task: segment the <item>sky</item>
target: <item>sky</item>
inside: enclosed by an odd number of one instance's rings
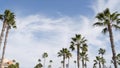
[[[37,60],[40,59],[43,61],[42,54],[45,52],[47,52],[49,56],[46,60],[46,65],[50,64],[49,63],[49,60],[53,60],[53,65],[52,63],[53,68],[57,68],[61,67],[61,63],[59,62],[63,59],[57,57],[57,52],[63,48],[69,48],[70,44],[71,38],[75,36],[75,34],[80,34],[85,37],[88,41],[87,40],[88,48],[88,54],[89,58],[88,67],[92,68],[93,63],[93,59],[95,59],[95,56],[98,55],[98,49],[101,47],[106,49],[106,52],[105,57],[107,61],[107,64],[109,67],[110,63],[111,55],[111,51],[108,34],[104,35],[101,32],[102,28],[94,27],[91,25],[96,22],[95,16],[98,12],[102,12],[105,8],[110,8],[110,11],[113,12],[117,11],[120,12],[120,7],[119,9],[120,1],[120,0],[68,0],[21,0],[17,0],[13,1],[9,0],[0,0],[0,14],[3,14],[6,9],[9,9],[16,14],[16,19],[17,29],[11,29],[9,34],[8,41],[6,49],[5,58],[10,59],[10,60],[14,59],[20,63],[20,68],[32,68],[38,63]],[[116,48],[116,52],[120,54],[119,45],[120,38],[119,31],[115,32],[114,33],[115,42]],[[74,64],[73,61],[76,60],[76,51],[72,51],[73,56],[70,61],[70,68],[74,68]],[[2,27],[2,21],[0,21],[0,30]],[[0,55],[1,57],[1,53],[0,51]]]

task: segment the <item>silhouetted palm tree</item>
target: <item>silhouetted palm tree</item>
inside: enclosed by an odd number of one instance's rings
[[[116,53],[115,48],[113,35],[112,28],[113,27],[116,29],[120,29],[120,25],[119,27],[118,25],[120,22],[119,16],[120,14],[116,12],[112,13],[111,14],[108,8],[106,9],[102,12],[97,14],[96,18],[98,19],[98,22],[94,23],[94,26],[104,26],[104,29],[101,31],[105,34],[107,32],[109,32],[109,35],[111,46],[113,57],[112,58],[114,62],[114,67],[117,68],[117,65],[115,57],[116,57]]]
[[[66,57],[68,60],[68,68],[69,68],[69,61],[72,56],[71,52],[68,50],[67,49]]]
[[[77,64],[78,68],[80,67],[80,61],[79,63],[80,59],[80,49],[81,45],[82,45],[88,40],[86,40],[84,36],[83,38],[80,34],[76,34],[75,37],[73,37],[71,42],[70,49],[72,49],[72,51],[75,50],[75,45],[77,48]]]
[[[106,61],[105,60],[103,56],[105,53],[105,49],[101,48],[99,50],[99,55],[100,53],[101,57],[102,68],[105,68],[105,65],[104,65]]]
[[[58,57],[61,57],[62,55],[63,59],[63,68],[65,68],[65,60],[67,52],[68,51],[67,48],[61,48],[63,49],[58,52]]]
[[[48,57],[48,53],[46,52],[45,51],[42,55],[42,57],[44,60],[44,68],[45,68],[46,57],[47,58]]]
[[[5,14],[4,17],[8,19],[6,19],[5,25],[6,31],[5,35],[6,33],[5,37],[3,49],[1,62],[1,66],[0,66],[1,68],[3,64],[3,60],[4,58],[5,52],[7,41],[8,36],[10,28],[11,29],[12,28],[16,28],[15,20],[15,16],[14,13],[9,10],[5,10],[5,12],[7,15],[7,17],[6,16]],[[4,29],[4,28],[3,27],[3,29]]]

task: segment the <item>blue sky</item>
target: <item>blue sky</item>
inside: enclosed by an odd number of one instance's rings
[[[23,14],[27,14],[40,13],[48,14],[52,16],[53,15],[57,16],[57,13],[60,12],[62,14],[67,15],[71,15],[73,16],[79,14],[86,15],[90,15],[94,13],[93,12],[89,6],[90,5],[92,4],[92,0],[85,0],[87,1],[82,0],[78,0],[74,1],[75,0],[68,0],[70,1],[66,0],[51,0],[53,1],[47,0],[41,0],[43,1],[39,0],[35,0],[37,1],[31,0],[32,1],[27,0],[23,1],[25,0],[16,1],[12,2],[11,0],[7,0],[7,1],[2,0],[0,6],[2,6],[1,9],[3,10],[7,8],[12,10],[14,11],[19,10],[17,11],[22,11]],[[87,13],[89,14],[86,14],[86,11],[90,11],[88,12]],[[8,5],[5,5],[6,4]]]
[[[20,62],[20,67],[23,68],[33,68],[37,63],[37,59],[42,59],[42,64],[43,62],[43,60],[41,56],[43,53],[44,52],[48,52],[49,56],[47,59],[46,64],[47,66],[49,63],[48,61],[52,59],[53,61],[53,67],[57,68],[61,66],[60,62],[62,58],[58,58],[57,56],[57,52],[64,47],[68,48],[70,44],[71,38],[71,37],[75,37],[73,36],[78,33],[83,35],[88,40],[87,42],[89,46],[89,51],[88,53],[90,58],[90,62],[88,64],[89,67],[92,68],[93,63],[92,65],[93,60],[97,54],[97,50],[101,47],[106,49],[107,51],[105,55],[105,57],[108,61],[107,60],[107,65],[111,64],[110,63],[109,61],[111,58],[111,51],[109,41],[109,37],[110,36],[101,34],[101,28],[96,28],[92,27],[92,24],[96,21],[95,16],[97,13],[102,11],[106,8],[110,8],[111,12],[116,11],[120,11],[119,7],[120,1],[118,0],[70,0],[24,0],[26,1],[22,0],[16,1],[18,0],[13,1],[9,0],[0,0],[0,4],[1,8],[0,9],[0,13],[3,13],[5,9],[9,9],[15,13],[16,15],[16,19],[17,29],[11,29],[8,40],[8,42],[5,57],[6,58],[13,60],[11,59],[16,59],[16,61]],[[120,36],[116,31],[115,36],[116,49],[117,53],[120,52],[119,48],[119,44]],[[74,52],[72,52],[73,56],[70,61],[71,63],[70,67],[72,68],[74,67],[73,62],[76,58],[76,53]],[[0,28],[2,28],[2,24],[0,24]],[[1,56],[1,51],[0,54]]]

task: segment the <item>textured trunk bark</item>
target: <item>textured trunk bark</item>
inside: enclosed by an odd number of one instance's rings
[[[79,51],[80,45],[78,43],[77,48],[77,64],[78,68],[80,67],[79,60],[80,60],[79,57],[80,59],[79,55]]]
[[[6,20],[4,20],[1,32],[0,39],[0,50],[1,48],[2,40],[4,36],[4,32],[6,27]]]
[[[111,46],[113,57],[112,58],[114,62],[114,68],[117,68],[116,57],[115,47],[114,42],[113,36],[112,29],[110,24],[108,24],[108,28],[110,40]]]
[[[7,41],[8,35],[10,28],[8,25],[6,32],[6,34],[4,44],[3,49],[1,62],[1,66],[0,67],[2,68],[3,64],[3,63],[5,52]]]

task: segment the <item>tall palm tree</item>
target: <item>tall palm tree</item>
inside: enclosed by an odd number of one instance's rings
[[[10,10],[6,10],[5,9],[4,14],[0,14],[0,20],[4,21],[3,22],[3,24],[0,36],[0,50],[1,48],[2,40],[4,36],[5,29],[8,22],[9,24],[12,13],[14,15]]]
[[[4,58],[5,52],[7,41],[8,36],[10,28],[11,29],[12,28],[16,28],[15,20],[15,16],[14,13],[10,12],[12,11],[7,10],[4,12],[8,12],[8,16],[6,21],[5,24],[6,22],[5,28],[6,26],[6,33],[4,43],[3,49],[1,62],[1,66],[0,66],[1,68],[3,64],[3,60]]]
[[[80,49],[81,45],[85,43],[87,41],[84,36],[83,38],[81,35],[82,34],[76,34],[75,37],[73,37],[71,42],[70,49],[72,49],[72,51],[75,50],[75,45],[77,48],[77,64],[78,68],[80,67],[80,61],[79,63],[80,59],[80,54],[79,56],[80,52]]]
[[[61,57],[62,55],[63,59],[63,68],[65,68],[65,61],[67,50],[68,52],[67,48],[61,48],[63,49],[58,52],[58,57]]]
[[[74,60],[75,68],[76,68],[76,60]]]
[[[69,68],[69,61],[72,56],[71,52],[68,50],[67,49],[66,57],[68,60],[68,68]]]
[[[106,50],[102,48],[100,48],[99,51],[99,55],[101,55],[101,59],[102,67],[104,68],[105,67],[104,63],[105,65],[105,60],[103,56],[105,54]]]
[[[46,57],[47,58],[48,57],[48,53],[46,52],[45,51],[42,55],[42,57],[44,60],[44,68],[45,68]]]
[[[102,12],[97,14],[96,18],[98,19],[98,22],[97,22],[92,25],[97,26],[104,26],[103,30],[101,31],[105,34],[107,31],[109,34],[110,42],[112,51],[113,57],[112,56],[114,63],[114,67],[117,68],[117,65],[115,57],[116,57],[116,53],[115,48],[113,35],[112,28],[119,29],[120,29],[120,25],[119,27],[118,25],[120,22],[119,16],[120,14],[116,12],[112,13],[110,12],[108,8],[106,9]]]

